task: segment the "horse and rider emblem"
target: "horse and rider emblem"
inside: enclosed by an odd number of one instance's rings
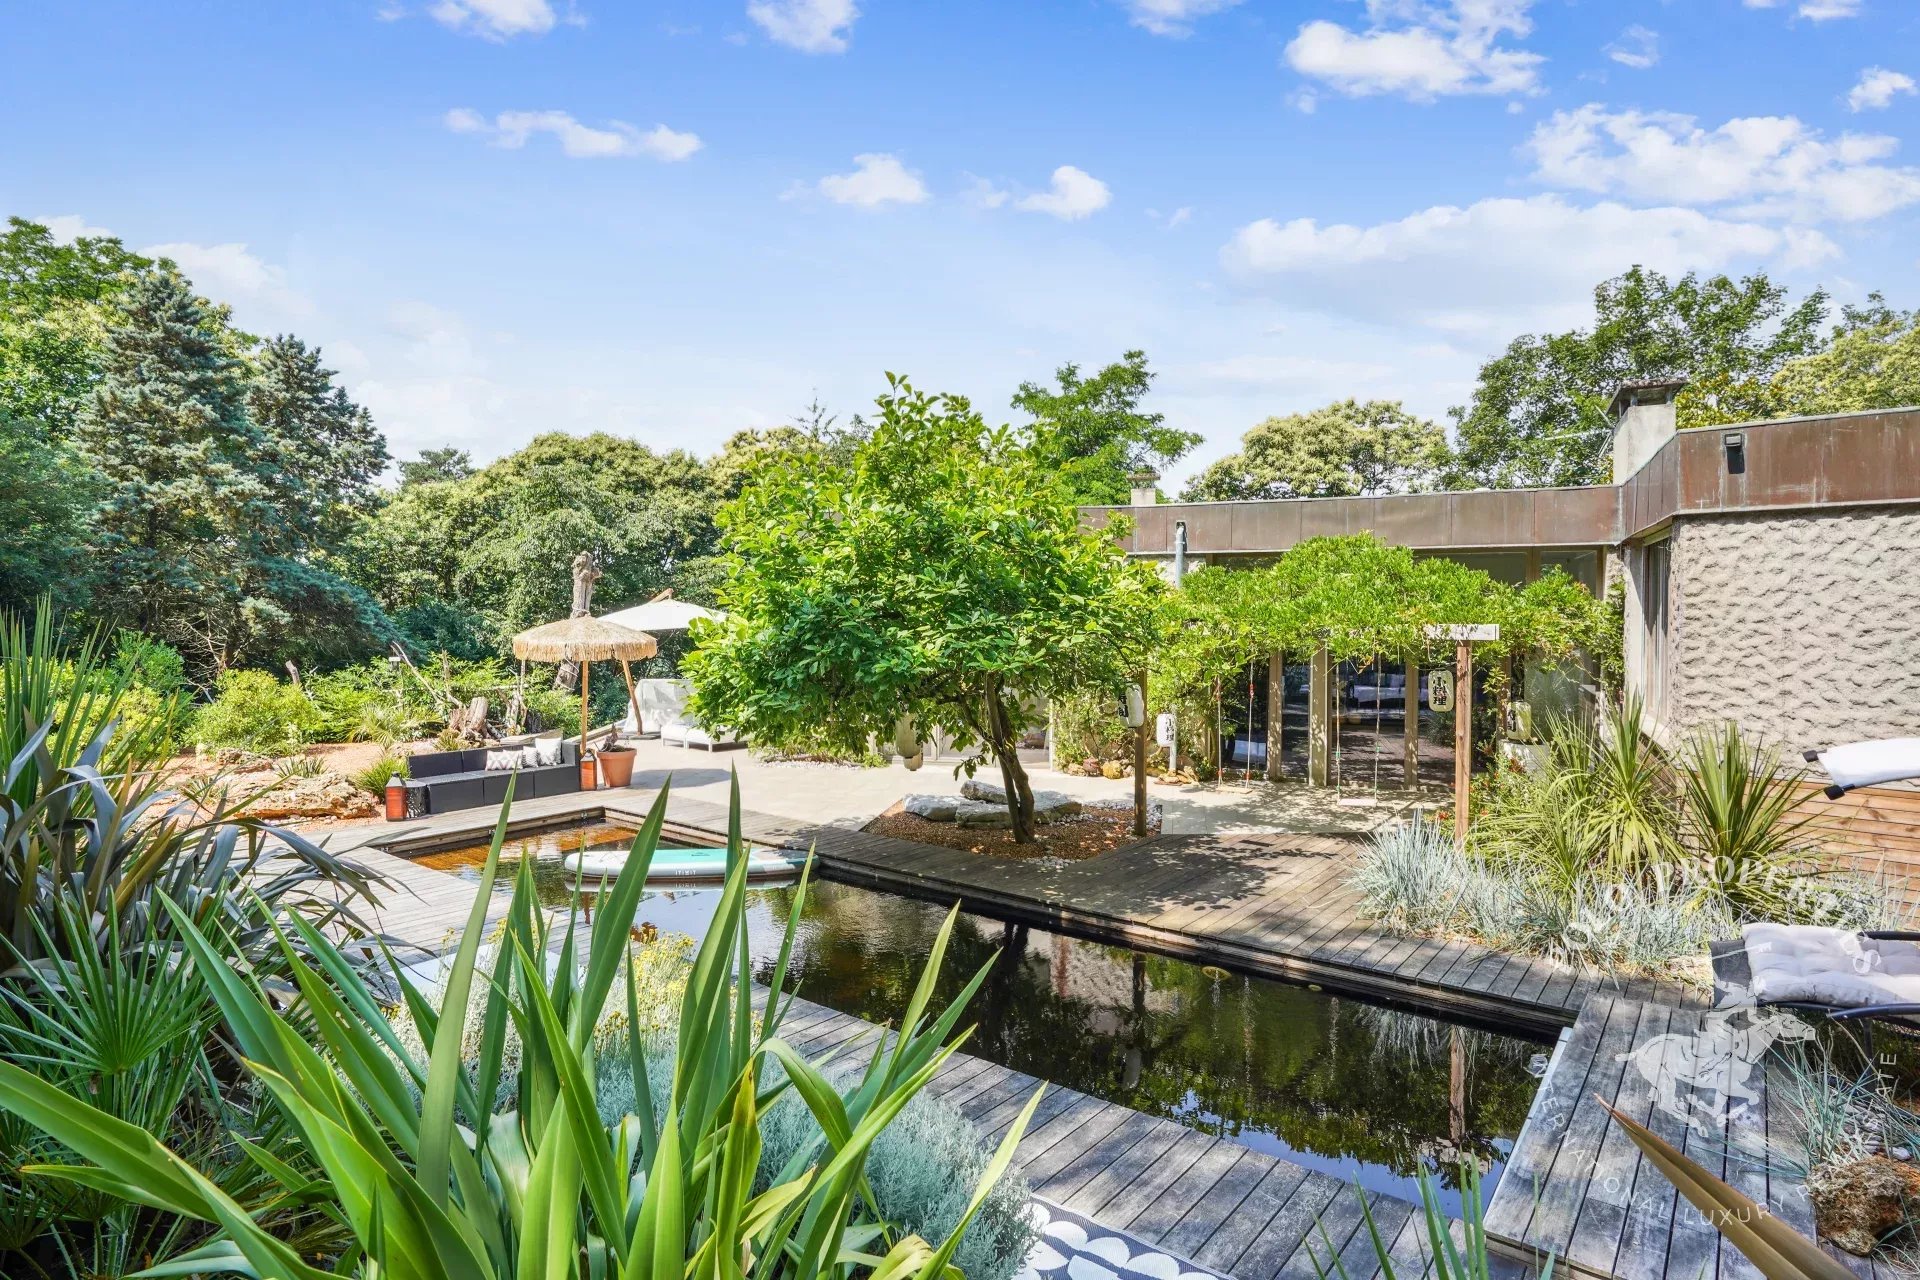
[[[1814,1038],[1813,1027],[1789,1011],[1758,1007],[1748,1002],[1703,1014],[1698,1032],[1661,1034],[1615,1059],[1631,1063],[1651,1089],[1656,1108],[1702,1135],[1720,1134],[1730,1120],[1743,1119],[1761,1100],[1753,1075],[1776,1043],[1800,1043]],[[1731,995],[1737,1000],[1746,995],[1736,989]]]

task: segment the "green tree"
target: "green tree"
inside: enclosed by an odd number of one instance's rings
[[[405,482],[354,536],[352,578],[373,593],[416,649],[475,656],[499,652],[505,637],[528,626],[566,616],[571,602],[570,560],[581,550],[594,552],[603,571],[595,592],[595,610],[604,611],[645,600],[668,586],[688,600],[712,599],[707,564],[715,545],[712,484],[707,468],[685,452],[657,453],[633,440],[601,433],[580,437],[553,432],[465,477]],[[662,644],[670,664],[676,646]]]
[[[399,462],[400,481],[403,488],[442,481],[465,479],[475,471],[469,451],[453,447],[423,449],[416,459]]]
[[[0,412],[0,612],[23,612],[45,594],[66,606],[82,601],[89,574],[84,545],[92,502],[92,470],[65,445],[47,440],[35,423]]]
[[[1777,417],[1855,412],[1920,405],[1920,311],[1902,312],[1891,309],[1877,292],[1864,307],[1846,306],[1824,349],[1784,364],[1770,380],[1735,380],[1724,376],[1696,381],[1681,394],[1678,406],[1681,427],[1692,428]]]
[[[1593,324],[1558,334],[1523,335],[1482,367],[1471,405],[1452,410],[1456,426],[1456,461],[1449,473],[1450,486],[1503,488],[1606,483],[1612,427],[1604,409],[1620,382],[1681,375],[1705,383],[1765,383],[1785,365],[1821,349],[1827,298],[1819,291],[1792,305],[1785,288],[1758,274],[1740,279],[1689,273],[1676,281],[1638,266],[1596,287]]]
[[[251,541],[251,531],[266,514],[267,488],[257,468],[265,446],[246,414],[247,367],[229,351],[218,321],[177,273],[158,269],[140,276],[124,299],[126,318],[108,330],[101,365],[102,377],[80,419],[79,439],[106,483],[97,533],[112,570],[102,575],[103,599],[141,630],[174,641],[180,623],[212,585],[202,576],[208,559],[237,540]]]
[[[924,732],[936,724],[959,736],[969,773],[989,759],[1000,769],[1016,841],[1034,841],[1032,788],[1017,755],[1021,735],[1036,722],[1041,700],[1084,687],[1117,688],[1130,677],[1149,641],[1158,576],[1147,566],[1127,563],[1108,538],[1082,527],[1045,448],[1006,427],[991,430],[963,397],[925,395],[891,374],[873,431],[845,468],[803,451],[756,470],[743,492],[719,511],[727,575],[720,597],[730,617],[699,635],[699,646],[686,662],[699,715],[769,745],[823,735],[849,749],[861,749],[872,734],[891,739],[902,716]]]
[[[76,416],[97,381],[108,325],[116,316],[116,304],[136,276],[153,265],[148,259],[127,251],[115,237],[81,237],[69,244],[58,243],[46,226],[13,217],[0,237],[0,417],[12,417],[37,427],[47,440],[63,440],[71,434]]]
[[[1199,434],[1168,427],[1162,414],[1140,408],[1154,378],[1143,350],[1129,350],[1117,361],[1084,378],[1078,365],[1067,362],[1056,371],[1057,388],[1024,381],[1012,399],[1013,407],[1030,415],[1034,448],[1042,463],[1060,472],[1064,494],[1073,505],[1124,505],[1130,498],[1130,474],[1146,468],[1163,469],[1203,441]]]
[[[1427,490],[1435,487],[1450,456],[1445,433],[1437,424],[1408,413],[1399,402],[1345,400],[1313,411],[1265,419],[1245,434],[1240,451],[1221,458],[1189,483],[1183,496],[1189,500],[1354,496]]]

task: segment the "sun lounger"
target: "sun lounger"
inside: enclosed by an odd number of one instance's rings
[[[1717,1005],[1749,1003],[1819,1012],[1841,1021],[1865,1020],[1889,1026],[1905,1034],[1920,1034],[1920,931],[1854,931],[1818,926],[1754,923],[1743,926],[1742,938],[1714,944],[1712,950]]]

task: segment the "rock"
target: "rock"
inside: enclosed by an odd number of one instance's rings
[[[292,818],[356,818],[373,816],[380,808],[377,798],[341,776],[329,774],[318,777],[300,777],[288,779],[253,801],[245,810],[246,816],[268,821]]]
[[[993,803],[974,800],[961,802],[956,807],[954,820],[960,827],[988,829],[1011,827],[1011,817],[1004,803]]]
[[[1096,758],[1090,757],[1081,762],[1082,773],[1086,776],[1101,776],[1102,762]]]
[[[966,800],[994,803],[1004,803],[1005,797],[1004,789],[1000,785],[975,778],[969,778],[962,782],[961,793]]]
[[[1064,793],[1047,790],[1035,790],[1033,794],[1036,821],[1046,821],[1080,814],[1082,809],[1081,802]],[[962,795],[968,801],[1005,807],[1006,801],[1004,787],[975,779],[969,779],[962,784]]]
[[[956,797],[925,794],[909,794],[902,799],[903,811],[929,821],[940,822],[951,822],[955,820],[956,808],[961,803]]]
[[[1872,1156],[1824,1173],[1810,1190],[1820,1235],[1839,1248],[1863,1257],[1873,1250],[1879,1238],[1898,1225],[1909,1222],[1920,1209],[1920,1169],[1881,1156]]]
[[[1113,780],[1124,778],[1128,771],[1126,766],[1116,761],[1107,761],[1100,766],[1101,776]]]

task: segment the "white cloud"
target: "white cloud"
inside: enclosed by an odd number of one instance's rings
[[[821,195],[835,203],[875,209],[890,204],[919,204],[929,199],[929,193],[919,174],[907,169],[898,156],[888,153],[865,153],[854,156],[855,169],[850,173],[829,175],[819,180],[815,188]]]
[[[1188,222],[1191,218],[1193,210],[1190,206],[1181,206],[1164,215],[1154,209],[1147,210],[1147,216],[1166,230],[1172,230]]]
[[[1802,0],[1797,9],[1798,16],[1817,22],[1857,16],[1861,12],[1862,0]],[[1783,0],[1744,0],[1746,7],[1760,9],[1779,8]]]
[[[1643,70],[1655,66],[1660,60],[1659,38],[1658,33],[1642,25],[1634,24],[1625,28],[1617,39],[1605,47],[1605,51],[1612,60],[1630,68]]]
[[[1294,70],[1349,95],[1396,94],[1421,102],[1449,95],[1537,93],[1540,55],[1499,44],[1503,36],[1525,37],[1531,31],[1530,0],[1367,0],[1368,27],[1358,31],[1324,19],[1305,23],[1285,49],[1286,61]]]
[[[113,233],[109,229],[89,224],[81,214],[65,214],[37,217],[30,220],[47,227],[56,243],[69,244],[83,237],[90,238],[110,237]]]
[[[1712,130],[1701,129],[1692,117],[1670,113],[1610,112],[1596,103],[1557,113],[1537,127],[1526,147],[1536,161],[1535,179],[1555,187],[1682,204],[1733,204],[1741,215],[1856,221],[1875,218],[1920,201],[1920,170],[1878,164],[1898,148],[1898,140],[1882,135],[1844,134],[1831,140],[1794,117],[1751,117],[1731,120]]]
[[[1292,304],[1388,324],[1411,323],[1482,341],[1523,328],[1571,324],[1590,308],[1591,285],[1637,263],[1660,271],[1717,270],[1744,263],[1762,263],[1782,269],[1811,266],[1837,255],[1837,246],[1818,232],[1717,218],[1696,210],[1670,207],[1636,209],[1612,202],[1580,207],[1555,194],[1523,198],[1492,198],[1464,207],[1434,206],[1398,220],[1364,226],[1264,219],[1243,227],[1221,250],[1222,265],[1233,279]]]
[[[807,53],[841,53],[847,49],[851,27],[860,13],[853,0],[749,0],[746,13],[773,41]]]
[[[1236,7],[1242,0],[1124,0],[1132,23],[1156,35],[1179,38],[1190,34],[1195,19]]]
[[[552,29],[559,18],[548,0],[437,0],[427,9],[430,16],[448,28],[498,41],[525,34],[543,34]]]
[[[521,149],[535,134],[552,134],[566,156],[573,158],[611,158],[644,155],[666,162],[686,160],[704,146],[697,134],[676,131],[662,124],[648,131],[620,121],[610,121],[604,128],[585,125],[564,111],[508,111],[499,113],[490,123],[479,113],[467,108],[456,108],[446,112],[442,123],[452,132],[487,135],[494,146],[510,149]]]
[[[189,242],[171,242],[146,246],[138,251],[147,257],[171,259],[192,283],[198,293],[216,302],[265,305],[276,319],[310,315],[313,309],[310,301],[289,286],[285,269],[262,259],[241,242],[206,245]]]
[[[1001,208],[1011,198],[1010,193],[987,179],[973,175],[968,175],[969,179],[968,185],[961,195],[966,203],[980,209],[989,210]]]
[[[1866,110],[1879,110],[1888,108],[1896,96],[1915,94],[1917,86],[1913,78],[1903,73],[1880,67],[1870,67],[1863,71],[1859,80],[1848,94],[1847,103],[1850,110],[1856,113]]]
[[[1075,166],[1063,165],[1053,171],[1049,190],[1024,197],[1016,202],[1015,207],[1024,211],[1043,213],[1064,220],[1081,220],[1106,207],[1111,202],[1111,191],[1105,183]]]

